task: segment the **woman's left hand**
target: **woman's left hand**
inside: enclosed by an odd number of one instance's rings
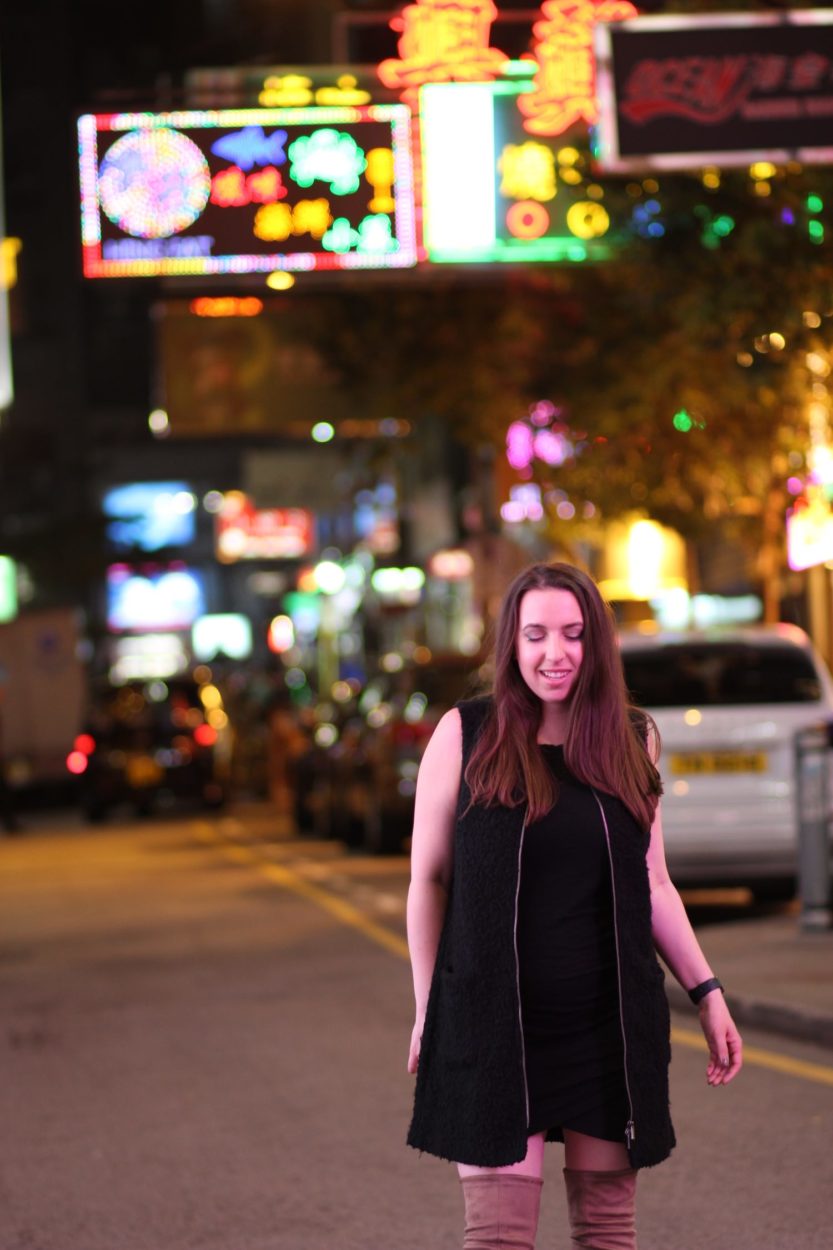
[[[740,1072],[742,1064],[742,1039],[731,1017],[722,992],[715,989],[702,999],[699,1010],[700,1023],[709,1049],[709,1061],[707,1069],[707,1083],[712,1086],[726,1085]]]

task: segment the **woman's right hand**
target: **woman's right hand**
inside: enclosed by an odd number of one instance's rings
[[[418,1065],[424,1021],[422,1019],[418,1019],[415,1024],[412,1032],[408,1059],[407,1070],[410,1074],[416,1074]]]

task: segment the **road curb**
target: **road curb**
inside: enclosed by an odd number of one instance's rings
[[[769,1002],[741,994],[733,993],[726,996],[728,1005],[738,1027],[754,1028],[803,1041],[833,1050],[833,1016],[779,1003]],[[669,1003],[673,1010],[696,1016],[697,1011],[682,988],[668,983],[666,990]]]

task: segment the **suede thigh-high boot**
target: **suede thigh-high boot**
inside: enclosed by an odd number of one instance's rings
[[[572,1250],[637,1250],[635,1220],[636,1170],[628,1168],[614,1171],[577,1170],[565,1168],[564,1173],[572,1238]]]
[[[541,1198],[542,1179],[515,1173],[495,1172],[472,1175],[461,1178],[465,1204],[465,1232],[462,1250],[534,1250]]]

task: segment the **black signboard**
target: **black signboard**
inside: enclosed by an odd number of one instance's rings
[[[596,29],[597,77],[601,118],[599,128],[600,164],[613,172],[652,168],[682,168],[706,164],[739,165],[761,158],[777,161],[830,162],[833,158],[833,9],[761,15],[737,14],[666,18],[641,18],[613,24],[599,24]]]

